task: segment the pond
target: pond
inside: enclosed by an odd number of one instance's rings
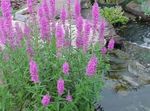
[[[111,69],[110,73],[105,76],[105,87],[102,92],[102,100],[101,104],[104,109],[104,111],[150,111],[150,99],[147,97],[150,97],[150,78],[150,66],[150,26],[148,23],[144,23],[138,22],[140,23],[134,22],[130,22],[127,26],[123,27],[119,30],[119,35],[124,38],[129,43],[125,45],[125,52],[121,51],[117,52],[116,53],[111,55]],[[127,52],[127,56],[125,55]]]

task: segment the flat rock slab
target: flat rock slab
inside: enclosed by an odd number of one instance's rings
[[[125,8],[126,11],[129,12],[134,15],[138,17],[139,18],[140,17],[145,21],[150,21],[150,16],[145,15],[143,11],[141,9],[141,5],[136,3],[133,1],[129,3],[128,3]],[[148,1],[149,5],[150,7],[150,4]]]

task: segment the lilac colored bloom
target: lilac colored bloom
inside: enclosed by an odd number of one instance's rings
[[[24,31],[24,36],[29,37],[31,33],[31,29],[29,28],[27,24],[25,24]]]
[[[90,59],[86,68],[86,73],[88,76],[92,76],[96,73],[97,63],[98,65],[98,60],[96,56],[92,56]]]
[[[49,19],[50,19],[50,9],[49,9],[47,0],[42,0],[42,6],[44,13],[45,16]]]
[[[100,11],[99,13],[99,7],[97,2],[96,0],[92,8],[92,15],[93,25],[95,29],[97,29],[97,25],[99,21],[99,15]]]
[[[60,96],[64,93],[64,80],[60,78],[57,82],[57,91]]]
[[[31,15],[33,12],[33,0],[27,0],[28,11]]]
[[[83,29],[83,20],[82,16],[79,16],[76,20],[76,27],[78,32],[81,33]]]
[[[50,40],[50,26],[48,20],[44,15],[43,17],[40,18],[42,19],[39,19],[40,33],[42,40]]]
[[[56,35],[55,33],[56,37],[56,44],[57,48],[62,48],[64,45],[64,40],[65,34],[64,29],[61,24],[58,24],[56,27]]]
[[[4,19],[3,20],[4,25],[3,30],[4,28],[3,32],[5,32],[5,38],[7,35],[7,41],[9,41],[10,45],[14,46],[11,44],[15,44],[14,43],[13,37],[14,39],[13,34],[12,28],[13,30],[12,25],[12,18],[11,9],[11,5],[10,0],[1,0],[1,8],[2,14]]]
[[[41,102],[43,105],[44,106],[48,106],[50,102],[51,98],[52,97],[48,95],[44,95]]]
[[[50,11],[51,17],[55,18],[56,9],[55,8],[55,3],[56,5],[55,0],[50,0]]]
[[[103,19],[100,24],[99,33],[99,37],[100,43],[104,43],[104,35],[106,23]]]
[[[82,35],[83,27],[83,18],[81,16],[77,18],[76,21],[77,35],[76,41],[76,45],[79,49],[80,48],[83,46],[83,39]]]
[[[39,82],[38,69],[36,62],[31,59],[29,65],[30,65],[30,69],[31,81],[35,82],[33,83],[38,83]]]
[[[16,34],[17,37],[16,40],[17,38],[16,42],[19,47],[21,45],[21,41],[23,38],[23,32],[21,28],[18,23],[15,24]]]
[[[69,91],[68,92],[68,96],[67,94],[66,99],[68,102],[72,102],[72,96],[71,96]]]
[[[104,56],[107,52],[107,49],[108,48],[104,47],[101,49],[101,52]]]
[[[114,49],[115,41],[113,38],[111,38],[108,44],[108,50],[113,50]]]
[[[2,18],[0,18],[0,42],[1,44],[5,44],[6,42],[6,37],[4,27],[4,19]]]
[[[62,67],[64,75],[65,74],[69,74],[69,64],[66,62],[65,62]]]
[[[80,15],[81,17],[81,8],[79,0],[76,0],[75,3],[74,11],[75,15],[75,19],[77,19]]]
[[[44,14],[43,7],[41,6],[39,6],[38,11],[38,17],[41,18],[43,17],[43,12]]]
[[[2,14],[4,18],[10,18],[11,20],[11,5],[10,0],[1,0],[1,6]]]
[[[77,33],[76,44],[77,48],[83,48],[83,39],[82,35],[81,35]]]
[[[90,23],[87,21],[85,23],[84,29],[83,42],[83,51],[86,52],[88,47],[89,39],[89,38],[91,27]]]
[[[71,4],[71,0],[67,0],[67,4],[70,5]]]
[[[67,13],[65,9],[66,8],[62,8],[60,17],[63,24],[65,25],[65,22],[67,18]]]

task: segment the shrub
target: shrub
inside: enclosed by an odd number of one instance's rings
[[[148,3],[146,2],[142,2],[141,7],[141,8],[145,15],[150,16],[150,8]]]
[[[101,15],[104,17],[106,17],[104,18],[112,24],[118,24],[116,23],[122,24],[126,24],[128,22],[128,18],[122,14],[124,14],[124,13],[121,7],[117,6],[118,7],[112,7],[110,8],[106,7],[100,10]]]
[[[49,9],[47,5],[46,0],[43,1],[39,8],[38,13],[38,24],[35,20],[34,15],[34,6],[30,0],[28,0],[28,8],[31,15],[33,24],[25,25],[23,32],[17,23],[14,28],[11,22],[11,14],[9,8],[9,1],[2,0],[2,10],[3,16],[0,20],[0,32],[1,36],[0,41],[5,47],[3,51],[0,54],[0,68],[4,77],[3,80],[3,87],[0,87],[0,110],[7,111],[14,111],[18,110],[27,111],[49,111],[47,110],[56,111],[94,111],[94,104],[100,100],[100,91],[103,85],[102,79],[102,75],[109,69],[109,65],[104,62],[107,58],[106,51],[101,54],[100,42],[102,45],[104,40],[96,42],[94,46],[93,41],[89,41],[90,33],[92,30],[94,33],[93,37],[95,37],[95,31],[98,31],[100,38],[103,39],[103,33],[105,26],[104,21],[101,23],[100,21],[91,23],[91,21],[83,20],[80,13],[80,6],[78,1],[75,5],[76,15],[75,19],[77,30],[76,44],[77,48],[70,44],[74,38],[72,34],[68,35],[72,30],[68,30],[68,26],[66,24],[67,18],[72,18],[67,16],[64,9],[62,10],[61,19],[60,21],[56,23],[55,19],[55,2],[51,0]],[[93,7],[93,20],[99,20],[97,15],[99,12],[96,2]],[[99,23],[103,25],[97,25],[97,27],[94,27],[93,23]],[[114,43],[110,42],[111,50]],[[7,27],[5,27],[4,23],[8,22]],[[50,13],[47,12],[51,8]],[[101,30],[97,30],[97,28]]]

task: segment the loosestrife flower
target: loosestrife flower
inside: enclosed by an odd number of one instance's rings
[[[42,18],[38,20],[40,20],[39,23],[40,29],[40,33],[42,40],[50,40],[50,27],[47,17],[43,16],[44,17],[40,17]]]
[[[3,24],[4,22],[4,27],[2,28],[4,28],[3,32],[5,32],[5,38],[7,35],[7,40],[13,48],[14,46],[14,32],[12,26],[12,18],[11,9],[11,5],[10,0],[1,0],[1,9],[4,20],[3,18],[4,21]]]
[[[30,69],[31,81],[35,82],[33,83],[38,83],[39,82],[38,69],[36,62],[31,59],[29,65],[30,65]]]
[[[74,6],[75,19],[77,19],[80,15],[81,17],[81,8],[79,0],[75,0],[75,8]]]
[[[87,50],[88,45],[89,41],[89,37],[91,28],[91,26],[88,20],[87,22],[86,20],[84,28],[83,42],[83,51],[86,52]]]
[[[97,63],[98,65],[98,60],[96,56],[92,56],[90,59],[86,68],[86,73],[88,76],[92,76],[96,73]]]
[[[15,26],[17,38],[16,37],[17,40],[16,41],[18,46],[22,45],[21,44],[21,40],[23,39],[23,32],[21,28],[17,22],[15,25]]]
[[[31,33],[31,29],[27,26],[29,25],[25,24],[24,31],[24,36],[28,37],[32,35],[30,35]]]
[[[2,14],[4,18],[10,18],[10,20],[12,16],[11,13],[11,5],[10,0],[1,0],[1,6]]]
[[[110,51],[114,49],[115,41],[113,38],[111,38],[108,44],[108,50],[110,50]]]
[[[47,0],[42,0],[42,6],[44,13],[44,15],[48,18],[46,19],[50,19],[50,9],[49,9]]]
[[[64,40],[65,34],[64,29],[61,24],[58,24],[56,27],[56,35],[55,33],[56,37],[56,44],[57,48],[62,48],[64,45]]]
[[[71,97],[69,90],[68,93],[66,97],[66,99],[68,102],[72,102],[73,98],[72,100],[72,95]]]
[[[66,8],[62,8],[60,17],[63,24],[64,26],[65,24],[65,22],[67,18],[67,13],[65,9]]]
[[[55,2],[56,4],[55,0],[50,0],[50,9],[51,17],[55,18],[56,9],[55,8]]]
[[[39,19],[43,17],[44,16],[43,12],[44,14],[43,7],[41,6],[39,6],[38,11],[38,15]]]
[[[99,15],[100,11],[99,13],[99,7],[97,1],[95,1],[94,5],[92,7],[92,15],[93,25],[95,26],[93,26],[95,30],[97,29],[97,25],[99,21]]]
[[[31,57],[34,53],[34,52],[31,45],[31,38],[32,40],[31,35],[31,30],[25,23],[24,31],[24,35],[27,39],[26,43],[27,49],[26,48],[27,54]]]
[[[50,19],[52,22],[52,32],[55,33],[55,18],[56,12],[55,3],[56,5],[55,0],[50,0],[50,8],[49,6],[50,10],[49,8],[50,12]]]
[[[64,80],[60,78],[57,82],[57,91],[60,96],[64,93]]]
[[[100,43],[103,43],[104,45],[104,35],[106,23],[103,19],[100,24],[99,33],[99,39]]]
[[[29,13],[32,14],[33,12],[33,0],[27,0],[27,4]]]
[[[0,42],[1,44],[5,44],[6,42],[6,37],[4,27],[4,18],[0,18]]]
[[[82,35],[83,29],[83,18],[81,16],[77,18],[76,21],[77,34],[76,43],[77,48],[81,48],[83,45],[83,39]]]
[[[107,49],[108,48],[104,47],[101,49],[101,52],[104,56],[107,52]]]
[[[62,67],[64,75],[65,74],[69,74],[69,64],[66,62],[65,62]]]
[[[51,98],[51,95],[50,97],[47,93],[47,95],[44,95],[41,102],[43,105],[44,106],[48,106],[50,102]]]

